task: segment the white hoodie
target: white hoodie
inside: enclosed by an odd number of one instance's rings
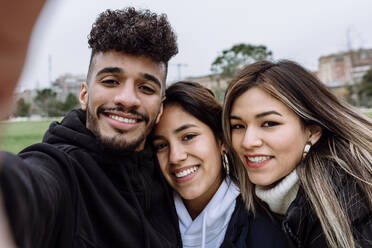
[[[231,181],[229,177],[222,181],[222,182],[218,190],[207,205],[199,215],[198,217],[192,220],[180,196],[175,191],[174,195],[174,199],[177,212],[179,219],[179,225],[182,238],[183,246],[185,248],[199,247],[206,248],[213,248],[220,247],[224,239],[228,224],[235,208],[236,200],[240,192],[237,186]]]

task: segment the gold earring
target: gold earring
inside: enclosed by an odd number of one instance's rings
[[[309,152],[312,145],[313,144],[309,141],[307,141],[305,145],[302,157],[303,160],[307,155],[308,153]]]

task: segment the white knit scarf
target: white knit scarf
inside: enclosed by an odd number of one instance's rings
[[[295,169],[291,173],[284,178],[274,187],[266,190],[263,186],[256,185],[255,192],[258,198],[267,203],[271,211],[279,214],[284,215],[287,211],[289,207],[292,202],[296,197],[299,187],[299,179]]]

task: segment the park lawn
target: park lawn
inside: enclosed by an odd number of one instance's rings
[[[41,142],[43,136],[50,124],[53,120],[44,120],[42,121],[35,121],[13,122],[7,122],[3,123],[3,128],[4,134],[1,139],[2,143],[0,147],[2,151],[3,150],[14,153],[18,153],[20,151],[24,148],[32,144],[36,143]]]

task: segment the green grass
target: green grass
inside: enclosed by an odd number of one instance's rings
[[[372,109],[371,108],[369,109],[362,109],[361,112],[370,118],[372,118]]]
[[[3,123],[2,131],[4,131],[1,139],[2,143],[1,146],[1,150],[3,150],[14,153],[18,153],[20,151],[24,148],[32,144],[36,143],[41,142],[43,136],[49,125],[53,120],[45,120],[41,121],[36,121],[14,122],[7,122]]]

